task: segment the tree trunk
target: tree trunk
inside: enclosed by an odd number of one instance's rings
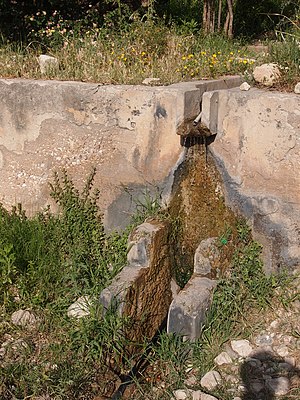
[[[227,11],[226,19],[224,25],[224,35],[227,36],[228,36],[228,32],[229,20],[229,12]]]
[[[222,0],[219,0],[218,9],[218,18],[217,29],[219,33],[221,30],[221,24],[222,8]]]
[[[205,34],[213,33],[214,32],[215,18],[215,0],[204,0],[203,11],[203,29]]]
[[[233,38],[233,20],[234,16],[233,11],[233,0],[227,0],[228,8],[229,21],[228,22],[228,29],[227,34],[230,39]]]

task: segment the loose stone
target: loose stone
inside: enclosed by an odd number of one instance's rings
[[[231,358],[227,352],[221,352],[214,360],[215,364],[221,366],[219,365],[228,364],[232,363],[232,359]]]
[[[33,326],[36,324],[37,320],[35,316],[31,311],[27,310],[17,310],[19,311],[15,311],[11,316],[11,322],[15,325],[24,327],[27,326]]]
[[[91,302],[88,296],[83,296],[79,298],[78,298],[76,302],[69,306],[67,313],[68,317],[73,318],[77,318],[77,319],[81,318],[90,314],[89,308],[91,304]]]
[[[255,344],[258,346],[272,345],[273,341],[273,340],[270,334],[259,334],[255,339]]]
[[[265,86],[271,86],[280,78],[281,74],[280,70],[278,65],[274,63],[270,63],[268,64],[264,64],[255,68],[253,72],[253,76],[256,82],[263,84]]]
[[[279,356],[282,357],[287,357],[289,355],[289,351],[288,347],[284,345],[281,345],[277,347],[274,347],[274,349]]]
[[[250,355],[253,350],[253,349],[248,340],[232,340],[231,342],[231,346],[234,352],[235,351],[239,356],[243,357],[246,357]]]
[[[300,82],[299,82],[295,85],[294,92],[294,93],[299,94],[300,94]]]
[[[176,400],[183,400],[188,399],[191,393],[191,391],[189,390],[185,390],[179,389],[173,392],[174,395]]]
[[[244,91],[248,91],[251,87],[247,82],[243,82],[240,86],[240,88],[239,86],[240,90]]]
[[[40,55],[38,58],[38,60],[40,68],[41,73],[45,73],[49,70],[54,69],[58,69],[59,65],[58,59],[54,57],[46,55]]]
[[[211,395],[205,393],[201,393],[201,395],[200,400],[218,400],[217,398]],[[198,399],[196,396],[195,398],[193,393],[193,400],[197,400]],[[196,393],[195,391],[194,393]]]
[[[209,371],[203,376],[200,382],[201,386],[206,389],[211,390],[215,389],[221,382],[222,381],[221,376],[217,371]]]
[[[290,383],[288,378],[284,377],[280,377],[276,378],[273,378],[268,381],[267,380],[267,385],[269,388],[274,394],[274,395],[279,396],[287,394],[290,389]]]

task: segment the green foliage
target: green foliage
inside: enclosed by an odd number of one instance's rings
[[[214,358],[219,351],[220,347],[234,335],[237,336],[241,334],[245,337],[250,331],[246,321],[248,312],[253,313],[254,310],[260,311],[265,309],[270,306],[276,288],[287,283],[283,274],[278,276],[267,276],[263,270],[263,265],[260,257],[262,248],[259,244],[252,239],[250,229],[244,221],[238,221],[236,228],[238,236],[235,245],[236,249],[233,257],[231,270],[226,272],[226,275],[218,280],[217,285],[214,291],[212,304],[202,333],[202,337],[196,347],[195,351],[197,362],[201,365],[201,371],[205,371],[212,367]]]

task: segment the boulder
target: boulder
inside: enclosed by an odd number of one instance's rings
[[[281,75],[280,69],[278,65],[274,63],[267,63],[269,64],[264,64],[260,66],[255,67],[253,71],[253,76],[256,82],[257,82],[264,85],[265,86],[273,86],[279,79]]]

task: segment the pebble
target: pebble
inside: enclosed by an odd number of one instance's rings
[[[243,82],[240,86],[241,87],[239,87],[241,91],[248,91],[251,87],[247,82]]]

